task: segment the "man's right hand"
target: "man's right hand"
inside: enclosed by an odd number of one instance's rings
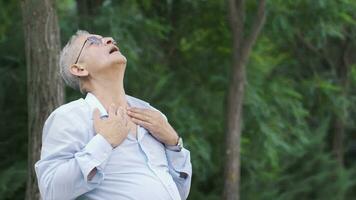
[[[95,132],[102,135],[112,146],[114,148],[122,143],[122,142],[127,136],[129,132],[128,122],[126,113],[124,112],[123,108],[120,107],[116,109],[115,105],[113,104],[109,107],[108,116],[109,117],[102,119],[100,117],[100,111],[96,107],[93,114],[94,126]]]

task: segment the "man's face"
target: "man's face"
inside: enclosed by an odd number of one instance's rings
[[[103,76],[109,78],[108,75],[115,75],[117,71],[124,71],[126,66],[126,59],[119,50],[119,48],[111,37],[103,37],[99,35],[91,34],[81,36],[74,42],[78,50],[77,64],[83,66],[88,72],[92,77],[99,76]]]

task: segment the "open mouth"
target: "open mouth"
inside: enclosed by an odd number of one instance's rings
[[[116,52],[120,50],[116,47],[114,46],[110,49],[109,54],[115,53],[113,52]]]

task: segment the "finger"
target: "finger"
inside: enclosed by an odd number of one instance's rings
[[[129,106],[128,111],[136,113],[140,113],[144,115],[150,116],[151,113],[149,112],[152,110],[148,109],[135,107],[130,107]]]
[[[124,116],[125,125],[127,126],[128,124],[128,115],[127,114],[123,112]]]
[[[125,120],[125,126],[129,125],[128,124],[128,117],[126,113],[124,118]]]
[[[148,122],[140,120],[140,119],[135,118],[131,118],[132,121],[137,124],[144,127],[144,128],[149,129],[149,128],[152,124]]]
[[[117,115],[115,113],[115,104],[111,104],[109,107],[109,109],[108,113],[109,117]]]
[[[121,106],[118,108],[120,112],[120,115],[123,119],[124,117],[124,111],[122,107]]]
[[[126,126],[128,122],[127,115],[124,110],[124,108],[120,106],[119,110],[120,108],[121,117],[124,122],[125,126]]]
[[[142,121],[151,122],[150,117],[141,113],[136,113],[128,111],[128,115],[131,117],[133,117]]]
[[[121,106],[117,108],[117,118],[121,121],[125,120],[124,119],[123,114],[124,114],[122,109]]]
[[[123,122],[121,123],[125,124],[126,127],[127,123],[127,122],[125,118],[125,114],[122,107],[121,106],[116,109],[116,114],[115,118],[116,117],[118,121]]]
[[[116,111],[116,115],[117,117],[121,116],[121,113],[120,108],[117,108]]]
[[[98,121],[100,118],[100,112],[98,108],[95,108],[93,113],[93,117],[94,121]]]

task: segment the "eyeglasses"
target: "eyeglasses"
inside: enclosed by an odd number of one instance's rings
[[[95,36],[89,36],[84,42],[82,46],[78,56],[74,64],[77,64],[78,61],[85,45],[88,41],[90,46],[93,45],[99,46],[103,44],[102,39],[103,38],[99,38]],[[115,40],[111,40],[112,44],[116,45],[116,41]]]

